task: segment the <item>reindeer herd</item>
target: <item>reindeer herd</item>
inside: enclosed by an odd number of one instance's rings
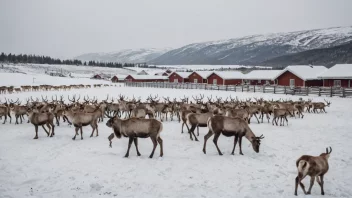
[[[192,96],[193,100],[188,97],[178,98],[161,97],[149,95],[145,101],[134,97],[130,99],[121,94],[116,98],[107,96],[104,100],[100,101],[95,97],[83,96],[82,101],[80,96],[67,96],[67,102],[63,95],[49,98],[43,96],[34,99],[30,97],[23,103],[18,99],[14,101],[10,99],[0,100],[0,118],[4,119],[3,124],[7,122],[11,123],[12,115],[16,116],[15,124],[21,124],[27,115],[27,122],[33,124],[35,128],[35,135],[34,139],[38,139],[38,129],[41,125],[47,135],[53,138],[56,126],[60,126],[61,121],[74,126],[74,135],[71,139],[75,140],[78,134],[83,141],[83,127],[90,125],[92,129],[90,137],[99,135],[98,123],[104,121],[104,117],[109,118],[105,125],[114,131],[108,138],[111,147],[111,142],[114,137],[118,138],[125,137],[129,138],[128,148],[124,157],[128,157],[131,145],[135,145],[138,157],[141,155],[138,148],[138,138],[151,138],[153,145],[153,149],[149,157],[152,158],[158,143],[160,147],[160,157],[163,157],[163,141],[160,135],[163,129],[163,122],[169,120],[176,120],[181,123],[181,134],[186,126],[191,140],[198,141],[199,127],[208,127],[208,132],[204,137],[203,151],[206,155],[206,144],[208,139],[214,135],[213,142],[219,155],[223,155],[217,143],[220,135],[234,138],[234,144],[231,154],[234,155],[237,142],[239,146],[239,154],[243,155],[242,148],[242,138],[245,137],[251,144],[254,151],[258,154],[263,135],[256,136],[250,128],[251,120],[255,119],[258,124],[264,123],[264,118],[273,125],[280,126],[288,125],[288,118],[304,118],[304,113],[327,113],[325,108],[331,105],[330,101],[321,102],[305,101],[301,99],[297,101],[287,100],[265,100],[261,98],[249,98],[245,100],[240,100],[231,96],[224,99],[220,97],[215,98],[211,96],[204,100],[204,95]],[[295,193],[297,196],[297,187],[299,183],[305,193],[309,194],[316,176],[323,193],[323,177],[328,169],[327,160],[331,152],[327,150],[325,154],[317,157],[309,156],[303,156],[296,162],[299,173],[296,179]],[[312,176],[310,189],[306,192],[301,181],[307,175]],[[88,88],[83,85],[69,88]],[[41,90],[54,89],[41,87]],[[197,129],[197,136],[194,130]]]
[[[19,87],[9,86],[1,86],[0,89],[0,94],[10,94],[23,92],[36,91],[67,91],[75,89],[90,88],[94,87],[95,88],[106,87],[111,86],[113,85],[105,84],[100,84],[88,85],[78,84],[76,85],[61,85],[57,86],[49,85],[38,85],[34,86],[28,85],[24,85]]]

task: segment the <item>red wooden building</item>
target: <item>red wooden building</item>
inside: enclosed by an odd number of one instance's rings
[[[168,81],[168,77],[164,76],[158,76],[142,75],[128,75],[125,79],[125,81],[130,82],[166,82]]]
[[[174,73],[170,74],[169,78],[169,82],[178,83],[185,83],[189,82],[189,75],[192,73],[190,72],[172,72]]]
[[[242,84],[242,80],[244,77],[243,73],[239,71],[222,71],[220,72],[214,72],[210,74],[207,78],[207,80],[208,84],[219,85],[237,85]]]
[[[323,80],[317,77],[319,76],[319,75],[327,70],[327,68],[323,66],[315,66],[301,65],[298,65],[294,66],[289,66],[284,69],[277,77],[277,83],[278,85],[295,87],[300,86],[304,87],[305,86],[323,86]]]
[[[98,74],[96,74],[91,78],[94,79],[102,79],[102,75]]]
[[[192,72],[189,76],[189,82],[192,83],[207,83],[207,77],[213,72],[211,71],[194,71],[196,72]]]
[[[277,84],[277,79],[276,79],[278,76],[282,71],[283,70],[254,70],[244,75],[244,83],[252,85],[272,85]]]
[[[319,78],[323,80],[323,85],[326,87],[341,87],[348,88],[352,87],[352,64],[337,64],[320,75],[319,74]]]
[[[111,80],[111,81],[116,83],[117,82],[123,82],[127,76],[128,75],[116,75],[112,77]]]

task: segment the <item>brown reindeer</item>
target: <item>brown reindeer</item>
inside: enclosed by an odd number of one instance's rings
[[[50,135],[50,137],[54,136],[55,135],[54,130],[55,127],[54,122],[54,114],[50,112],[40,113],[37,109],[33,108],[35,109],[27,109],[29,110],[27,113],[29,121],[35,126],[35,131],[36,135],[35,135],[34,139],[38,139],[38,126],[42,126],[43,130],[44,129],[48,136]],[[49,131],[46,130],[44,126],[45,124],[49,129]],[[52,130],[51,133],[52,134],[50,134],[50,130]]]
[[[101,115],[102,113],[100,108],[98,106],[95,111],[91,113],[81,112],[75,112],[69,109],[66,109],[63,114],[67,116],[75,127],[75,136],[71,139],[75,140],[76,136],[77,134],[78,136],[78,130],[80,130],[81,136],[81,140],[83,140],[83,132],[82,127],[85,126],[90,125],[92,128],[93,129],[90,137],[93,137],[94,132],[96,129],[96,136],[98,136],[98,126],[97,121],[100,116],[101,118]]]
[[[206,155],[206,143],[209,138],[214,134],[215,134],[213,141],[218,151],[219,155],[223,155],[218,146],[217,143],[219,136],[222,134],[227,137],[235,136],[234,141],[234,146],[231,154],[234,155],[235,148],[238,140],[239,142],[240,154],[243,155],[242,150],[242,138],[243,136],[251,142],[253,149],[256,153],[259,153],[260,141],[264,138],[263,135],[257,138],[250,128],[247,122],[241,118],[232,118],[224,116],[212,116],[208,121],[208,125],[209,131],[204,137],[204,144],[203,151]]]
[[[318,156],[302,155],[296,162],[296,166],[298,170],[298,175],[295,180],[295,193],[293,193],[297,196],[298,183],[300,185],[302,189],[305,194],[311,194],[311,190],[313,186],[316,177],[316,179],[321,188],[321,194],[324,195],[324,175],[328,172],[329,168],[328,160],[332,151],[331,146],[330,148],[330,152],[327,147],[326,149],[326,153],[323,153]],[[305,187],[302,182],[302,181],[308,174],[311,178],[310,182],[310,186],[307,192],[306,193]]]
[[[199,137],[199,127],[205,127],[209,126],[207,124],[208,119],[213,116],[213,113],[209,112],[207,113],[191,113],[186,116],[187,120],[191,127],[189,130],[190,138],[193,142],[192,134],[194,136],[195,140],[195,141],[199,141],[198,140],[194,132],[194,131],[197,126],[197,134]]]
[[[323,112],[328,113],[325,111],[325,107],[329,107],[331,104],[331,102],[325,100],[325,99],[323,100],[327,103],[326,104],[322,102],[319,102],[313,103],[313,111],[314,113],[318,113],[317,110],[319,109],[321,114],[321,112]]]
[[[158,143],[159,143],[160,147],[160,157],[164,156],[163,155],[163,141],[160,136],[163,126],[161,122],[155,119],[151,119],[131,118],[126,120],[122,120],[117,117],[113,117],[106,115],[110,118],[106,124],[108,127],[112,128],[114,132],[108,138],[110,142],[110,148],[113,141],[111,141],[114,137],[121,138],[121,136],[128,137],[129,141],[128,148],[125,157],[129,157],[129,150],[133,141],[136,147],[137,155],[139,156],[141,155],[138,149],[138,138],[146,138],[150,137],[153,143],[153,148],[152,152],[149,157],[152,158]]]

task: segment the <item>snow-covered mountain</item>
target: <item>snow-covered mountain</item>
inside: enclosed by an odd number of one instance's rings
[[[141,63],[149,61],[157,57],[170,50],[172,49],[170,48],[157,49],[155,48],[149,48],[145,49],[129,49],[106,53],[89,53],[80,55],[73,58],[84,61],[89,61],[93,60],[96,61],[111,62],[132,63]]]
[[[177,64],[232,64],[257,65],[262,62],[276,57],[318,48],[326,48],[344,44],[352,40],[352,26],[350,27],[339,27],[331,28],[300,31],[285,33],[276,33],[259,35],[255,35],[225,40],[197,43],[192,44],[176,49],[172,50],[148,62],[155,64],[168,64],[170,65]]]

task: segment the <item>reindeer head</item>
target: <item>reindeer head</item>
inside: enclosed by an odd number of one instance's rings
[[[261,143],[261,139],[262,139],[265,137],[262,135],[258,137],[252,137],[252,139],[251,143],[253,148],[256,153],[259,153],[260,143]]]
[[[327,160],[330,156],[331,151],[332,153],[332,148],[330,147],[328,148],[326,148],[326,153],[319,154],[321,155],[319,156],[324,156]],[[330,152],[329,150],[330,148]]]
[[[324,99],[325,103],[326,101],[326,105],[328,108],[331,104],[331,102]]]

